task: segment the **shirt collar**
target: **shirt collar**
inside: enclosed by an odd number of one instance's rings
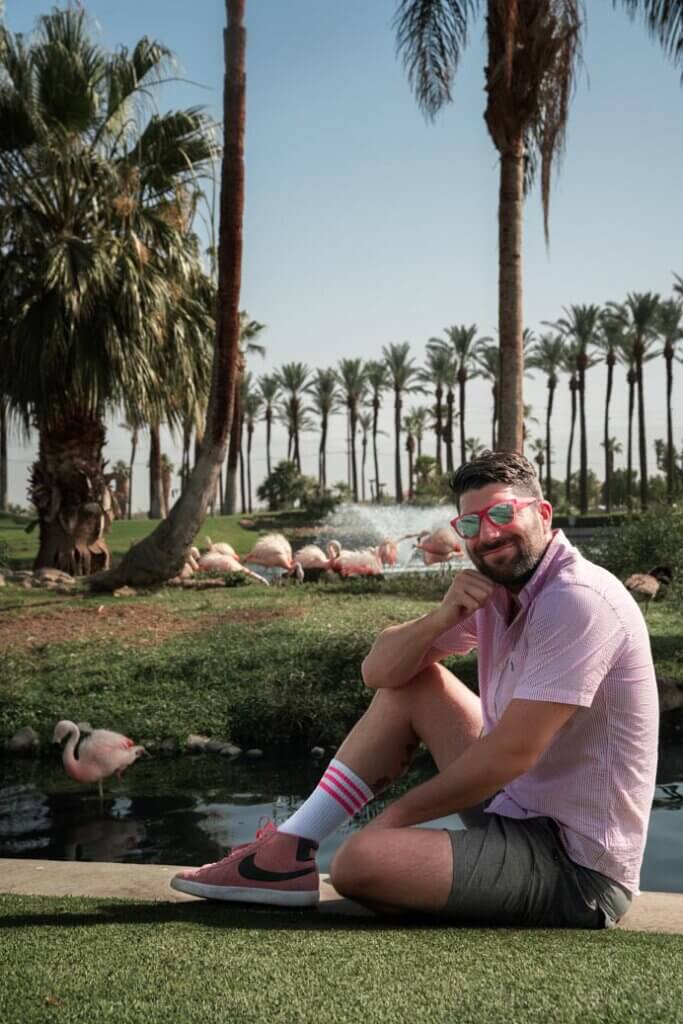
[[[542,588],[550,575],[551,569],[555,569],[566,555],[575,554],[575,549],[561,529],[554,529],[552,533],[552,538],[541,560],[532,577],[516,596],[522,609],[526,609],[537,594]]]

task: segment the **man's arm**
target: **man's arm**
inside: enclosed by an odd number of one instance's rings
[[[488,578],[473,570],[463,570],[457,576],[439,605],[426,615],[398,626],[390,626],[379,634],[361,667],[364,682],[371,688],[397,688],[405,685],[426,666],[446,656],[447,652],[434,647],[434,641],[442,634],[462,621],[487,602],[495,586]]]
[[[499,722],[491,732],[468,747],[458,759],[429,781],[413,789],[393,803],[367,827],[406,827],[439,818],[473,806],[491,796],[515,778],[532,769],[559,730],[568,722],[577,709],[576,705],[513,699]]]

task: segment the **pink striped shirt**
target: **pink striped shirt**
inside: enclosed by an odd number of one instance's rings
[[[533,768],[507,785],[492,801],[487,811],[516,818],[548,816],[557,821],[568,856],[577,863],[600,872],[637,893],[656,776],[659,706],[648,631],[637,604],[615,576],[584,558],[558,529],[531,580],[517,596],[521,609],[509,626],[510,594],[498,585],[488,603],[463,622],[442,634],[434,645],[449,653],[464,654],[477,647],[480,692],[485,734],[492,730],[513,698],[575,704],[579,709],[555,737]]]

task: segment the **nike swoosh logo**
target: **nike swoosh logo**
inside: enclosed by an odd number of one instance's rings
[[[255,854],[252,853],[246,857],[239,863],[238,870],[240,875],[246,879],[250,880],[268,882],[277,882],[289,880],[302,877],[311,874],[316,870],[314,866],[298,870],[287,872],[275,872],[258,867],[255,863]]]

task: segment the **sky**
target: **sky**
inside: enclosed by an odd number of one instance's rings
[[[409,340],[417,365],[423,360],[426,342],[454,324],[477,324],[481,335],[496,336],[498,157],[484,126],[484,19],[476,20],[455,84],[454,101],[431,123],[420,113],[395,50],[394,0],[247,0],[246,197],[241,307],[267,327],[261,336],[267,356],[251,358],[249,368],[257,376],[295,359],[314,367],[334,366],[341,357],[381,358],[382,345]],[[551,192],[550,247],[545,245],[538,189],[524,204],[524,324],[538,332],[571,304],[621,301],[633,290],[671,296],[674,271],[683,275],[683,211],[679,176],[683,161],[683,95],[679,75],[641,25],[607,0],[591,0],[587,14],[583,64],[571,110],[566,151]],[[105,48],[132,47],[143,34],[160,40],[177,55],[176,78],[156,96],[159,110],[201,105],[219,123],[222,104],[224,1],[214,0],[88,0],[95,36]],[[602,424],[606,373],[603,364],[589,371],[587,382],[589,464],[603,476]],[[654,467],[654,439],[665,436],[664,363],[659,359],[645,368],[649,457]],[[491,410],[490,385],[475,379],[467,389],[466,434],[489,442]],[[36,447],[14,438],[10,446],[10,501],[26,504],[27,471]],[[6,0],[5,24],[13,31],[30,32],[48,0]],[[555,459],[563,466],[569,429],[569,392],[562,378],[553,417]],[[334,418],[328,450],[328,481],[346,480],[345,420]],[[543,377],[525,381],[525,396],[540,424],[530,423],[530,437],[542,437],[547,391]],[[625,443],[627,419],[625,375],[617,371],[611,431]],[[387,399],[380,450],[382,480],[393,488],[392,417]],[[133,484],[134,509],[146,508],[148,438],[139,445]],[[129,436],[112,417],[105,456],[112,462],[129,457]],[[254,483],[265,475],[265,427],[259,426],[253,440]],[[303,472],[316,474],[318,435],[312,432],[302,438]],[[286,456],[286,432],[280,427],[274,433],[273,459]],[[178,467],[180,446],[165,432],[162,447]],[[680,407],[683,367],[677,367],[673,401]],[[676,444],[683,444],[683,416],[674,422]],[[404,405],[429,404],[429,398],[417,396]]]

